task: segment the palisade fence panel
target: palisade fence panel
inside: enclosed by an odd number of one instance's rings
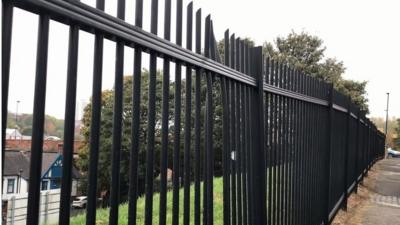
[[[74,132],[75,113],[78,48],[79,32],[83,30],[94,35],[93,77],[88,171],[83,171],[88,180],[87,194],[88,200],[85,216],[85,224],[94,225],[99,214],[96,205],[98,191],[109,191],[110,195],[108,219],[102,223],[117,224],[181,224],[210,225],[214,224],[235,225],[269,224],[316,225],[330,223],[339,209],[346,206],[347,196],[354,191],[375,161],[383,157],[385,137],[347,97],[334,90],[333,86],[313,78],[293,68],[285,62],[279,62],[262,55],[262,47],[253,47],[227,30],[224,34],[223,55],[219,50],[210,14],[205,17],[191,2],[185,8],[183,0],[165,0],[161,9],[158,0],[152,0],[150,18],[143,18],[143,0],[135,0],[135,25],[125,22],[125,7],[125,0],[118,0],[117,17],[104,13],[105,0],[96,0],[96,9],[77,1],[45,0],[2,0],[2,139],[4,144],[7,110],[13,13],[14,6],[36,14],[39,19],[33,117],[33,128],[27,216],[27,224],[38,225],[44,116],[49,28],[49,21],[54,20],[69,26],[69,39],[63,156],[63,171],[60,202],[59,224],[69,224],[75,220],[70,217],[72,153]],[[103,43],[105,39],[115,42],[115,68],[112,139],[110,180],[108,190],[99,190],[97,182],[99,165],[102,106],[101,91],[103,70],[103,50]],[[124,93],[124,51],[127,47],[134,48],[132,93]],[[125,113],[124,94],[130,95],[132,106],[128,120]],[[121,176],[121,160],[128,160],[129,180]],[[143,87],[143,67],[148,66],[148,87]],[[150,20],[150,31],[142,29],[144,20]],[[128,130],[130,143],[127,147],[122,143]],[[163,21],[163,38],[159,34],[159,20]],[[172,5],[176,6],[174,22],[171,18]],[[141,104],[147,104],[146,112],[142,111]],[[171,40],[171,32],[175,32],[175,40]],[[124,209],[127,217],[119,216]],[[162,9],[164,18],[158,18]],[[157,65],[161,58],[163,65]],[[168,175],[172,170],[172,180]],[[5,150],[2,146],[3,160]],[[161,97],[155,93],[161,91]]]

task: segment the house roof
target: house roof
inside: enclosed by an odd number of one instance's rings
[[[18,176],[21,171],[21,177],[22,177],[27,180],[29,177],[29,160],[26,156],[26,155],[19,151],[5,151],[4,168],[4,176]]]
[[[29,179],[30,152],[24,151],[10,150],[5,151],[4,170],[4,176],[18,176],[21,170],[21,177],[27,180]],[[56,160],[61,154],[53,152],[42,152],[42,163],[41,174],[42,178],[45,173],[46,173]],[[73,178],[80,178],[80,175],[77,169],[73,166],[72,174]]]
[[[17,129],[13,128],[6,128],[6,135],[15,135],[16,134],[18,136],[23,136],[21,134]]]

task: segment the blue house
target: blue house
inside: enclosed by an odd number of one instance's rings
[[[14,150],[6,150],[5,153],[3,181],[3,194],[13,194],[26,193],[28,190],[29,172],[30,156],[30,152]],[[62,167],[62,162],[63,158],[62,154],[55,152],[43,152],[42,158],[41,179],[41,190],[45,191],[46,190],[57,189],[61,187]],[[81,177],[77,169],[73,166],[72,173],[72,194],[76,195],[78,182]]]

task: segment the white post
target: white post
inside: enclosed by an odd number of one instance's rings
[[[49,192],[47,191],[46,190],[45,194],[44,198],[45,196],[44,211],[44,224],[47,224],[48,218],[48,212],[49,196]]]
[[[12,196],[11,199],[10,215],[10,224],[13,225],[14,225],[15,217],[15,196]]]

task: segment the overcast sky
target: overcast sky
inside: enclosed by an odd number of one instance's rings
[[[400,36],[400,5],[398,0],[334,0],[330,1],[314,0],[279,0],[273,1],[257,0],[195,0],[194,9],[201,7],[203,11],[203,17],[210,13],[214,22],[215,35],[217,39],[222,39],[224,31],[228,28],[238,36],[251,38],[260,46],[265,40],[272,41],[279,36],[285,36],[293,30],[297,32],[305,31],[318,36],[323,40],[326,47],[326,57],[335,57],[343,62],[347,69],[343,77],[360,81],[368,81],[367,89],[371,116],[384,117],[386,104],[386,92],[390,92],[390,116],[400,117],[400,74],[399,70]],[[38,16],[34,15],[15,8],[14,15],[9,101],[8,110],[15,112],[19,100],[18,113],[32,113],[33,107],[33,99]],[[51,22],[50,27],[48,74],[46,102],[46,114],[52,115],[58,118],[64,118],[65,92],[68,40],[68,27],[56,22]],[[80,31],[78,75],[77,118],[81,117],[83,107],[91,96],[93,60],[93,35]],[[115,54],[115,43],[105,40],[104,54],[103,77],[103,89],[110,89],[113,85]],[[126,47],[125,56],[124,75],[132,74],[133,68],[133,50]],[[132,24],[134,20],[134,0],[127,1],[126,20]],[[106,5],[106,13],[116,15],[116,0],[107,0]],[[149,30],[150,1],[145,1],[145,20],[144,29]],[[159,17],[159,36],[163,35],[162,24],[164,0],[160,0],[159,7],[160,12]],[[93,0],[81,1],[94,6]],[[184,7],[190,2],[184,0]],[[172,22],[172,31],[176,23]],[[147,62],[145,54],[144,65]],[[175,18],[173,9],[173,22]]]

